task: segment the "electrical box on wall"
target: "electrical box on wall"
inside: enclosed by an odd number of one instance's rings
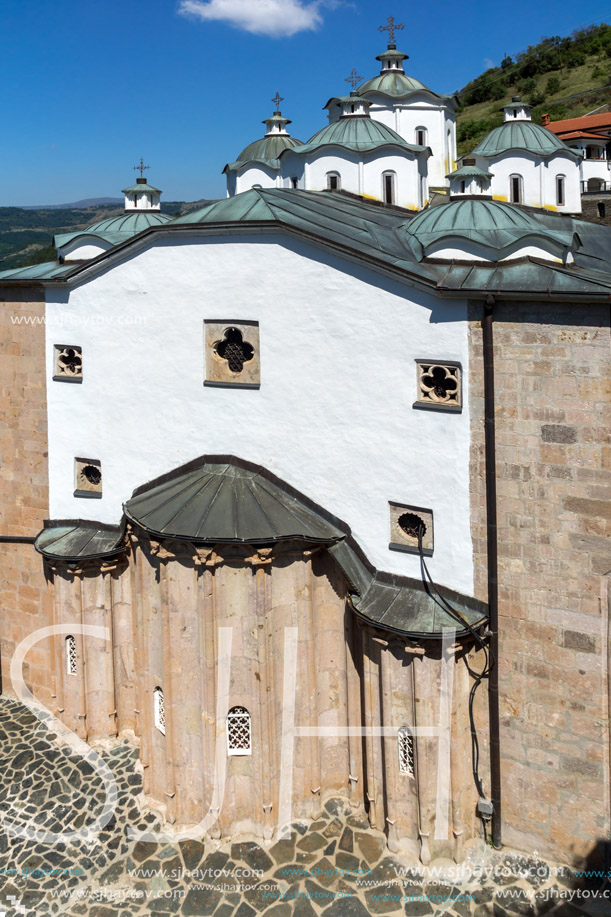
[[[405,504],[389,502],[390,516],[390,538],[389,549],[417,554],[420,552],[420,544],[424,556],[432,556],[434,547],[433,516],[433,510]]]

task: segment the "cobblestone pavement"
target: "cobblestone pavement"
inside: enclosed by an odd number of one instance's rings
[[[315,917],[364,917],[368,914],[410,915],[446,914],[450,917],[552,914],[563,917],[584,914],[611,914],[611,897],[602,898],[609,885],[576,889],[570,870],[554,870],[548,864],[505,851],[495,853],[481,843],[468,850],[464,877],[450,861],[433,862],[427,875],[388,853],[382,833],[370,830],[364,813],[350,810],[343,799],[327,800],[319,821],[293,823],[290,838],[265,847],[246,839],[213,847],[215,842],[183,841],[173,845],[137,842],[127,836],[128,825],[138,830],[162,828],[154,814],[142,814],[136,800],[141,791],[141,779],[135,768],[139,750],[127,740],[102,753],[117,781],[120,794],[115,816],[93,843],[48,845],[0,834],[0,917],[62,915],[94,917],[167,917],[174,914],[222,917]],[[101,779],[93,774],[89,765],[56,740],[28,709],[10,698],[0,697],[1,768],[0,816],[15,819],[28,817],[48,831],[70,831],[92,821],[101,812],[104,795]]]

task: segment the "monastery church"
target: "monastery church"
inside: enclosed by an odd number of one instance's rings
[[[74,733],[93,744],[132,734],[139,743],[146,804],[160,810],[175,831],[207,821],[210,842],[246,835],[272,843],[281,829],[283,750],[292,741],[290,802],[293,817],[316,818],[328,796],[341,795],[386,833],[389,850],[425,863],[442,856],[460,862],[478,837],[578,863],[591,856],[610,825],[602,803],[610,729],[599,708],[607,689],[607,583],[605,410],[607,406],[611,229],[580,221],[580,153],[530,118],[529,106],[518,97],[505,107],[505,120],[458,163],[456,151],[456,96],[436,92],[408,74],[392,16],[376,76],[350,75],[351,91],[327,99],[327,123],[305,143],[292,136],[277,93],[263,134],[224,166],[228,197],[174,219],[160,212],[160,191],[141,174],[125,191],[124,214],[54,238],[58,261],[2,273],[2,458],[2,686],[10,693],[9,663],[19,642],[38,628],[57,625],[55,636],[41,640],[26,658],[25,679],[35,694]],[[219,748],[227,761],[223,799],[213,793]],[[107,627],[110,641],[83,636],[85,624]],[[13,315],[40,316],[39,324],[15,324]]]

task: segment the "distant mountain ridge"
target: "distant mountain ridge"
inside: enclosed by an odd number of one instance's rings
[[[91,203],[90,201],[109,201],[105,198],[94,198],[71,205],[34,208],[0,207],[0,271],[55,260],[57,255],[52,245],[52,237],[56,234],[81,230],[100,220],[124,214],[124,199],[110,199],[110,203]],[[209,200],[202,199],[194,202],[162,201],[161,212],[173,216],[200,208],[208,204]]]
[[[80,209],[104,205],[119,205],[123,203],[124,198],[104,197],[98,198],[91,198],[69,203],[41,205],[18,205],[19,209],[34,210],[67,209]]]

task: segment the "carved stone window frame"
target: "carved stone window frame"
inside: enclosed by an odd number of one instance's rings
[[[463,377],[462,364],[458,361],[443,359],[423,359],[415,359],[416,367],[416,378],[417,396],[416,400],[413,404],[413,409],[440,411],[448,413],[462,413],[463,408],[462,387]],[[458,391],[457,389],[456,403],[438,402],[433,401],[424,397],[422,391],[422,379],[425,374],[425,367],[431,366],[447,367],[450,369],[457,371]]]
[[[204,330],[205,370],[204,387],[224,387],[250,389],[259,389],[261,382],[259,327],[259,321],[243,320],[204,319]],[[242,371],[234,373],[230,368],[227,360],[219,356],[216,348],[225,338],[230,329],[235,329],[241,333],[243,341],[251,345],[253,349],[253,354],[251,359],[244,363]]]
[[[100,460],[79,457],[75,457],[74,461],[75,483],[74,497],[97,498],[102,498],[102,472]],[[87,466],[91,466],[99,471],[100,479],[98,483],[88,481],[82,473]]]
[[[82,358],[82,348],[80,345],[68,344],[53,344],[53,362],[54,370],[53,381],[73,383],[82,383],[83,379]],[[62,353],[67,350],[72,350],[78,353],[81,358],[81,367],[79,373],[70,374],[63,371],[59,361]]]
[[[422,552],[425,557],[432,557],[434,549],[434,529],[433,510],[406,504],[389,501],[390,521],[390,536],[389,549],[406,553],[419,554],[418,542],[417,537],[410,536],[401,528],[399,521],[404,514],[414,515],[422,519],[426,528],[422,541]]]

